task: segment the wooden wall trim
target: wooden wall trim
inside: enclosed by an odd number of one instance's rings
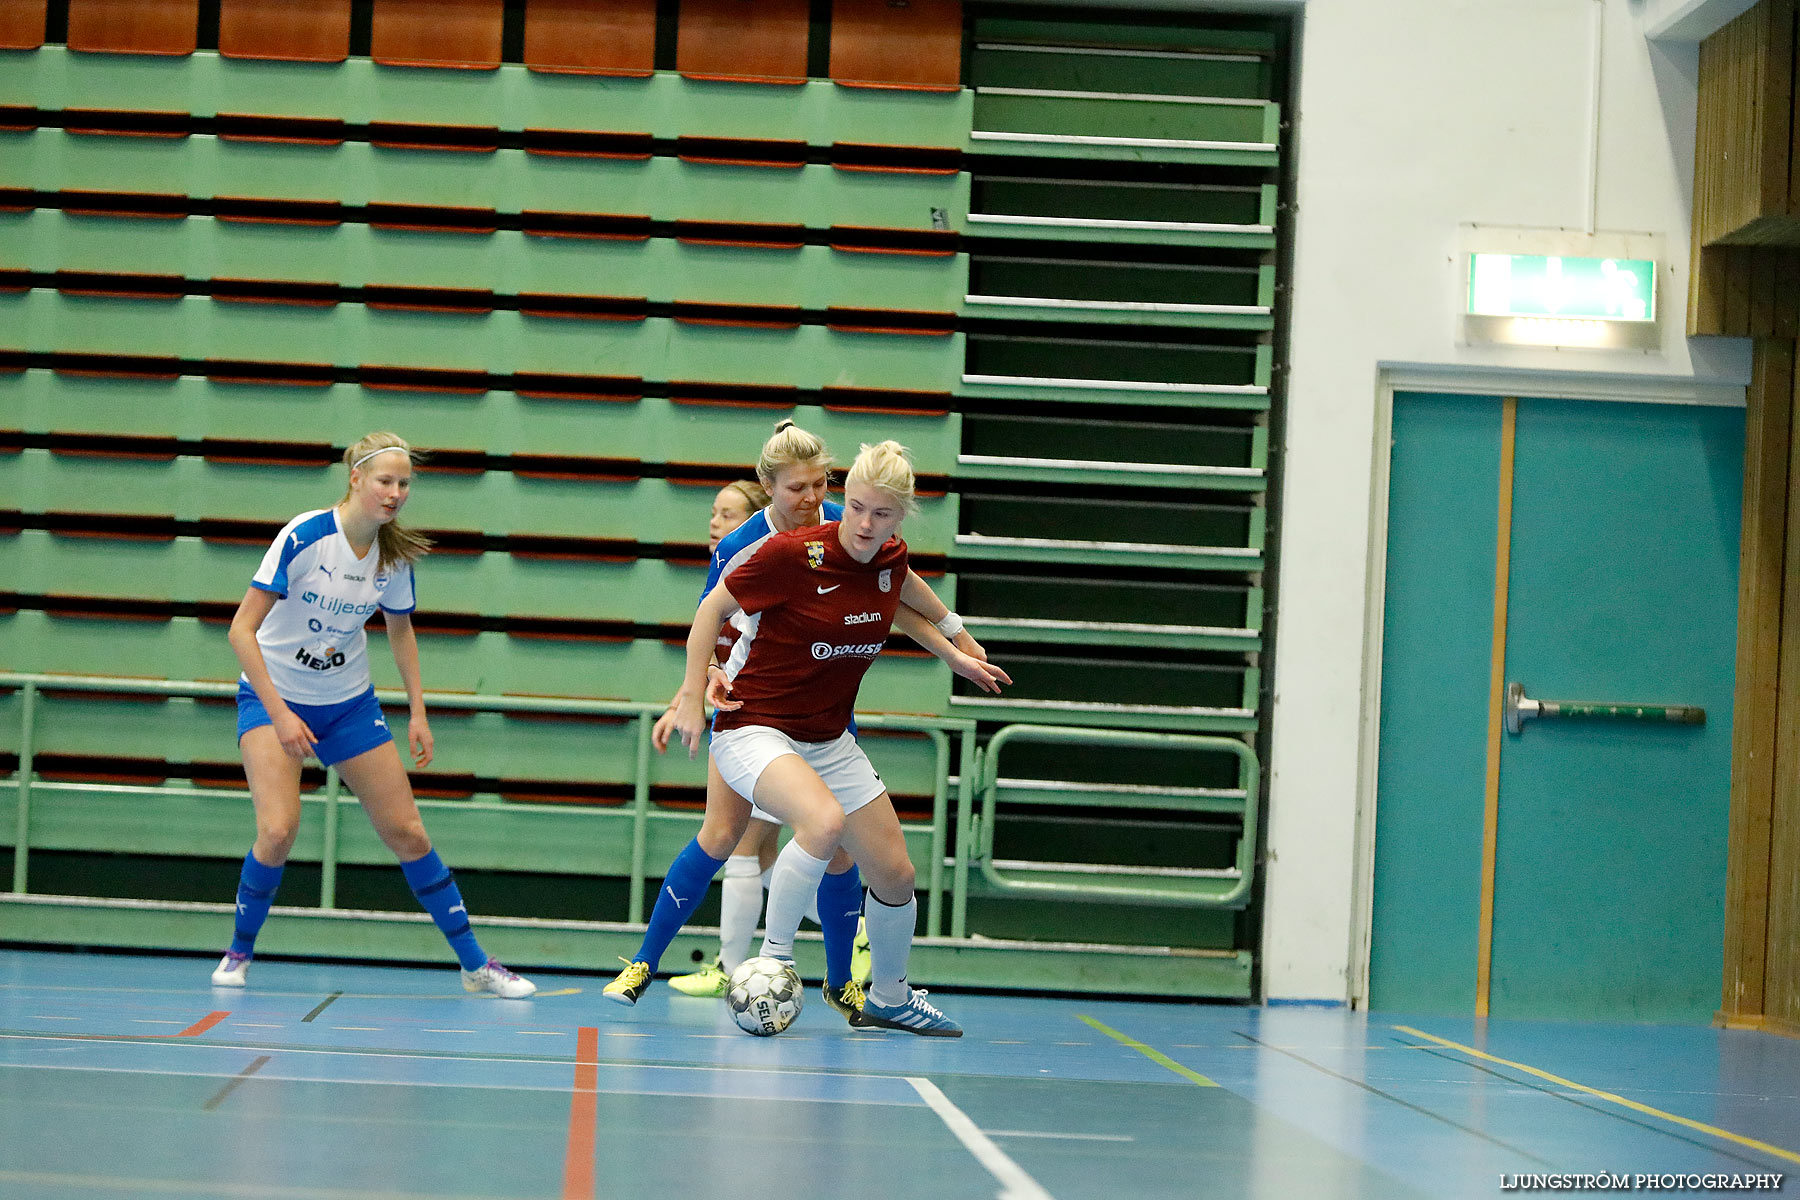
[[[1724,982],[1720,1018],[1730,1025],[1763,1015],[1768,932],[1771,826],[1774,800],[1779,666],[1800,667],[1800,636],[1788,647],[1790,663],[1782,664],[1784,585],[1790,529],[1789,502],[1800,499],[1800,489],[1791,489],[1792,425],[1795,378],[1795,343],[1766,339],[1756,344],[1752,382],[1747,394],[1742,539],[1724,940]],[[1800,605],[1800,587],[1784,599]]]
[[[1701,43],[1698,87],[1693,225],[1696,245],[1704,246],[1730,240],[1742,243],[1800,244],[1791,180],[1798,168],[1793,144],[1796,125],[1796,0],[1763,0]]]
[[[1775,714],[1774,764],[1770,803],[1765,969],[1762,1011],[1771,1022],[1800,1027],[1800,584],[1785,587],[1781,603],[1780,649]],[[1800,439],[1793,428],[1796,403],[1800,401],[1800,381],[1791,377],[1787,401],[1789,428],[1784,576],[1792,581],[1800,570]]]

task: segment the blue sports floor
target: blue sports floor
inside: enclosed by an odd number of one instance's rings
[[[835,1196],[985,1200],[1180,1197],[1490,1197],[1531,1173],[1762,1176],[1800,1172],[1800,1041],[1700,1028],[1419,1019],[1312,1008],[1255,1008],[939,994],[968,1032],[960,1041],[850,1030],[816,996],[787,1035],[759,1040],[735,1031],[719,1001],[684,998],[659,982],[633,1011],[602,1001],[597,977],[538,975],[539,996],[519,1003],[463,995],[454,970],[259,961],[244,992],[209,987],[210,959],[0,950],[0,1197],[469,1197],[685,1197],[748,1200]]]

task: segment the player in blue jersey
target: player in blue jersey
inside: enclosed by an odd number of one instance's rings
[[[409,698],[408,740],[416,766],[429,765],[434,747],[422,695],[417,644],[410,616],[415,607],[413,564],[429,550],[429,540],[397,524],[412,482],[412,450],[392,433],[370,433],[345,451],[349,487],[335,507],[303,513],[286,524],[265,555],[232,621],[229,640],[243,668],[238,691],[238,738],[255,814],[256,839],[243,864],[237,898],[235,936],[211,979],[216,986],[244,987],[258,932],[267,916],[301,820],[300,769],[309,755],[336,770],[358,799],[382,841],[397,855],[407,882],[457,954],[465,990],[508,998],[530,997],[536,986],[503,967],[479,948],[453,874],[431,847],[404,766],[372,687],[364,625],[377,610],[383,615],[391,650]]]
[[[761,905],[761,865],[740,845],[751,823],[752,805],[726,785],[716,766],[709,762],[706,815],[700,832],[670,867],[637,955],[603,991],[610,999],[631,1006],[647,987],[662,954],[722,866],[729,870],[723,900],[736,910],[721,916],[722,931],[747,923],[745,946]],[[758,479],[768,491],[772,502],[722,539],[714,551],[702,599],[774,534],[809,527],[840,517],[843,507],[825,499],[832,458],[819,438],[784,420],[765,444],[757,464]],[[826,953],[825,999],[853,1025],[861,1024],[862,989],[850,967],[862,903],[861,878],[848,856],[838,855],[818,885],[817,907]],[[916,573],[907,570],[904,577],[896,626],[921,642],[932,624],[966,654],[985,660],[986,653]],[[672,731],[675,701],[652,734],[658,750],[665,750]],[[733,871],[756,878],[755,896],[731,886]],[[707,674],[723,679],[730,665],[712,662]],[[754,623],[747,620],[736,627],[753,635]],[[729,856],[744,859],[732,867]]]

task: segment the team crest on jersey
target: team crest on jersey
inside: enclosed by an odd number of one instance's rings
[[[808,541],[805,545],[808,566],[812,569],[818,569],[823,565],[824,555],[824,545],[822,541]]]
[[[892,569],[885,569],[878,573],[878,589],[883,593],[890,593],[892,586]]]
[[[376,574],[373,581],[374,586],[378,591],[383,590],[388,586],[391,580],[390,574],[384,571]]]

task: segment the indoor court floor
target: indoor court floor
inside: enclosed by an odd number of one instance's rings
[[[788,1034],[762,1040],[737,1032],[719,1001],[684,998],[661,982],[631,1011],[602,1000],[598,976],[536,974],[538,997],[513,1002],[463,995],[454,970],[259,961],[244,992],[209,987],[210,960],[189,957],[0,950],[0,1197],[472,1197],[679,1197],[772,1200],[830,1196],[954,1200],[1188,1197],[1381,1198],[1490,1196],[1548,1174],[1772,1177],[1800,1172],[1800,1041],[1705,1028],[1411,1018],[1314,1007],[1254,1007],[959,994],[937,996],[967,1030],[961,1040],[850,1030],[816,995]]]

